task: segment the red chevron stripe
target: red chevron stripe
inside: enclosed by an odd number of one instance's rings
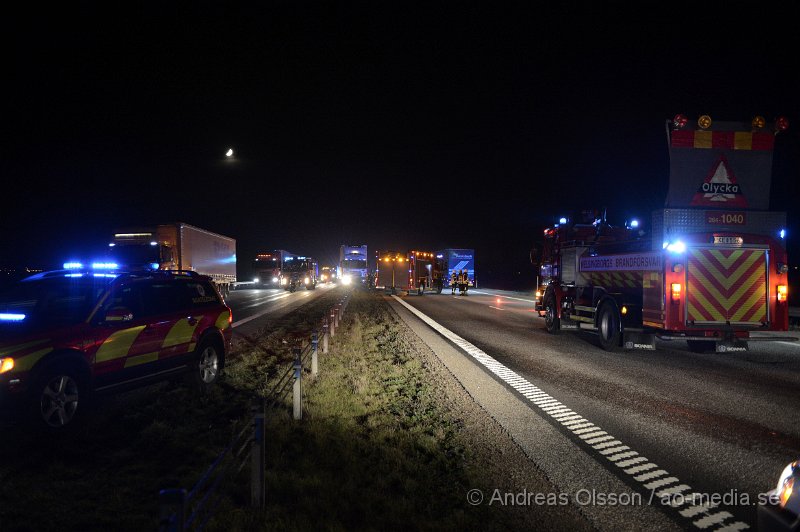
[[[738,290],[740,286],[734,285],[729,289],[725,289],[707,269],[699,261],[692,266],[702,272],[704,276],[708,279],[709,283],[717,289],[724,297],[729,298]],[[764,261],[758,260],[753,263],[740,277],[740,279],[748,279],[755,271],[764,269]],[[718,271],[725,277],[729,277],[730,275],[736,269],[732,268],[730,271],[722,270]],[[693,277],[691,273],[692,269],[690,267],[690,282]],[[699,282],[699,279],[694,278]]]

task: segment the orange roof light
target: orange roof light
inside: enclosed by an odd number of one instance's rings
[[[698,122],[697,122],[699,127],[703,129],[707,129],[711,126],[712,122],[711,116],[707,115],[703,115],[699,117]]]
[[[752,128],[755,129],[763,129],[765,126],[766,122],[763,116],[757,115],[752,120]]]

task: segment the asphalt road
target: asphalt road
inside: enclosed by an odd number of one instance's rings
[[[250,334],[262,326],[265,319],[280,317],[309,302],[335,286],[331,284],[318,284],[315,290],[300,289],[294,292],[290,292],[282,289],[266,289],[242,288],[232,291],[226,299],[226,303],[231,307],[233,316],[233,325],[235,333]]]
[[[694,493],[724,496],[734,504],[720,504],[714,516],[698,524],[676,515],[682,527],[713,530],[727,526],[756,528],[756,504],[760,495],[773,488],[782,469],[800,454],[800,342],[752,343],[749,352],[726,354],[699,354],[690,352],[684,341],[658,342],[656,351],[603,352],[593,334],[566,332],[551,336],[544,329],[544,321],[534,311],[530,295],[479,289],[465,297],[448,294],[403,297],[404,301],[467,341],[550,396],[637,452],[631,456],[645,456],[660,468],[642,471],[643,476],[653,472],[653,480],[677,478],[670,486],[689,485]],[[607,470],[630,484],[632,479],[616,467]],[[575,439],[574,432],[551,419],[567,437]]]

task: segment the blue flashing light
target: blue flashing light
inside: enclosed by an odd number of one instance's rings
[[[442,259],[443,257],[443,255],[442,254],[438,254],[437,256],[436,254],[436,258]]]
[[[114,247],[116,244],[112,242],[113,243],[109,243],[109,247]]]
[[[567,222],[567,218],[563,217],[562,216],[559,220],[559,224],[566,224]]]
[[[635,219],[633,219],[632,221],[631,219],[630,226],[632,228],[638,228],[639,226],[639,221]]]
[[[675,241],[675,242],[668,244],[666,247],[667,250],[674,253],[684,253],[686,250],[686,244],[681,241]]]
[[[118,269],[118,264],[109,262],[96,262],[92,264],[92,269],[103,270]]]
[[[74,278],[78,278],[83,277],[84,274],[82,273],[73,273],[69,274],[66,274],[65,277]]]
[[[785,229],[781,229],[779,232],[779,235],[781,239],[785,239],[786,234],[786,230]]]
[[[92,275],[96,278],[116,278],[117,276],[116,274],[104,273],[95,273]]]
[[[73,261],[74,262],[67,262],[63,264],[63,269],[70,270],[81,269],[84,267],[82,263]]]
[[[152,246],[157,246],[158,243],[155,241],[151,241],[150,244]]]
[[[161,264],[157,263],[153,262],[155,263],[150,263],[150,268],[154,270],[158,270],[160,265]]]
[[[0,321],[10,321],[17,322],[22,321],[26,318],[26,314],[10,313],[0,313]]]

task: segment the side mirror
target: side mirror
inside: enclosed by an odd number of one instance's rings
[[[105,323],[110,324],[118,324],[131,321],[133,320],[133,314],[128,308],[124,307],[113,307],[107,311],[104,320]]]

